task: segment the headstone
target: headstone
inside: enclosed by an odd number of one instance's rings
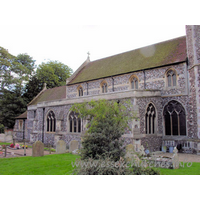
[[[166,146],[162,146],[162,152],[166,153],[167,149]]]
[[[179,162],[178,153],[177,155],[178,151],[176,147],[175,147],[173,151],[174,155],[173,154],[172,161],[173,167],[174,169],[178,169],[179,167]]]
[[[133,144],[130,144],[126,146],[126,152],[133,151],[135,150]]]
[[[197,155],[200,155],[200,143],[198,143],[197,146]]]
[[[73,140],[70,142],[69,151],[71,152],[77,149],[79,149],[78,146],[79,146],[79,142],[75,140]]]
[[[59,154],[66,153],[66,142],[63,140],[59,140],[56,145],[56,153]]]
[[[146,154],[144,150],[144,146],[142,144],[139,150],[139,153],[141,156]]]
[[[133,155],[132,155],[134,151],[134,146],[131,144],[130,144],[126,146],[126,152],[125,159],[126,157],[127,161],[131,161],[133,159]]]
[[[32,155],[33,157],[44,156],[44,144],[40,141],[36,141],[32,146]]]

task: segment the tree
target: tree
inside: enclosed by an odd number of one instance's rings
[[[32,73],[34,69],[34,62],[35,62],[29,55],[25,54],[20,54],[16,57],[12,55],[5,49],[1,47],[0,48],[0,83],[1,81],[0,90],[0,105],[1,109],[0,114],[0,123],[9,128],[13,128],[15,121],[15,117],[19,115],[25,111],[26,109],[26,105],[27,105],[22,96],[24,92],[24,87],[26,80],[27,82]]]
[[[36,73],[37,78],[43,83],[46,83],[48,88],[51,88],[65,85],[66,83],[66,79],[70,77],[72,73],[73,72],[71,68],[70,68],[66,65],[60,62],[56,61],[50,61],[46,63],[42,63],[37,70]]]
[[[56,61],[50,61],[46,63],[42,63],[38,68],[35,75],[34,75],[30,78],[28,84],[27,82],[24,95],[25,100],[27,103],[31,101],[43,88],[44,83],[48,84],[47,85],[47,88],[51,88],[65,85],[66,83],[66,79],[70,77],[72,73],[73,72],[71,68],[70,68],[66,65],[60,62]]]
[[[124,134],[124,130],[128,128],[128,122],[133,118],[135,118],[135,114],[132,110],[131,102],[126,101],[121,103],[114,101],[98,100],[100,101],[92,101],[88,103],[74,104],[71,109],[72,110],[77,113],[79,113],[80,117],[88,120],[88,129],[82,143],[81,155],[81,159],[89,159],[87,158],[99,159],[99,157],[108,158],[108,157],[116,161],[117,161],[124,156],[124,150],[122,136]]]
[[[27,104],[34,99],[35,96],[38,96],[36,95],[40,93],[39,92],[43,89],[43,81],[40,81],[37,77],[36,75],[35,75],[31,77],[25,87],[25,94],[24,92],[23,97],[25,101]]]
[[[19,63],[25,67],[27,71],[27,72],[26,74],[30,76],[31,76],[34,71],[35,67],[36,67],[35,64],[35,60],[27,54],[19,54],[15,59],[15,61]]]

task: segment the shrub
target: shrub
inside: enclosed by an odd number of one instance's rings
[[[80,159],[75,162],[77,167],[76,168],[74,171],[75,174],[80,175],[123,175],[130,174],[130,172],[123,164],[122,166],[123,160],[124,159],[118,160],[120,161],[114,162],[111,158],[107,157],[108,158],[103,157],[105,158],[100,158],[97,160],[90,158],[84,160],[80,160]]]
[[[83,160],[79,159],[78,158],[74,164],[76,167],[74,171],[74,174],[81,175],[158,175],[160,174],[158,170],[148,167],[129,166],[129,163],[127,162],[122,158],[118,159],[120,160],[116,162],[114,162],[112,158],[107,157],[102,158],[102,157],[96,160],[91,158],[90,158]]]
[[[3,133],[4,133],[4,125],[2,124],[0,124],[0,134]]]
[[[100,101],[92,101],[88,103],[74,104],[71,109],[72,110],[77,113],[79,113],[80,117],[88,120],[88,129],[84,137],[83,137],[81,153],[81,158],[82,160],[90,158],[97,159],[99,156],[104,157],[108,157],[114,160],[114,161],[118,161],[123,156],[125,151],[121,137],[124,133],[124,130],[127,130],[129,128],[128,123],[131,119],[135,117],[135,113],[132,111],[130,102],[127,101],[122,103],[114,101],[98,100]]]

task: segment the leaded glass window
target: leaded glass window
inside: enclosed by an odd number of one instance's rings
[[[167,79],[168,87],[176,86],[176,80],[177,82],[176,78],[176,74],[175,71],[171,70],[170,69],[167,73]]]
[[[164,111],[165,127],[165,135],[179,136],[181,135],[185,136],[186,134],[186,119],[185,110],[183,106],[178,102],[174,100],[172,101],[171,101],[165,106]]]
[[[55,132],[56,128],[56,120],[55,115],[53,111],[50,111],[47,116],[47,132]]]
[[[134,89],[138,89],[138,79],[134,77],[131,81],[131,88]]]
[[[107,93],[107,83],[103,83],[102,88],[102,93]]]
[[[72,111],[69,116],[69,130],[70,132],[79,133],[81,132],[81,118],[77,115],[79,114]]]
[[[81,86],[78,90],[79,96],[83,96],[83,88]]]
[[[146,134],[154,134],[155,132],[156,116],[156,111],[154,105],[151,103],[150,103],[147,109],[145,117],[146,129]]]

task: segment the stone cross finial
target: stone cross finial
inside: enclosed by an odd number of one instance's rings
[[[88,53],[88,59],[90,59],[90,52],[88,50],[87,55]]]
[[[43,89],[46,89],[47,84],[45,82],[43,85]]]

